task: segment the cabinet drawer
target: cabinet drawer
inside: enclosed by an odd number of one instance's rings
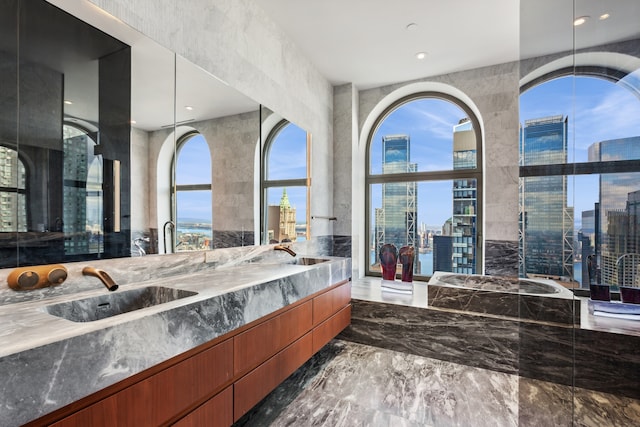
[[[234,374],[237,378],[260,364],[311,330],[312,322],[312,302],[309,301],[301,305],[285,312],[254,327],[234,337]]]
[[[233,387],[229,386],[217,395],[212,398],[191,413],[174,424],[177,427],[198,427],[202,426],[215,427],[229,427],[233,422]]]
[[[55,427],[114,426],[155,426],[169,421],[177,415],[210,396],[232,379],[232,355],[233,345],[232,340],[227,340],[189,358],[92,405],[54,424]]]
[[[313,299],[313,326],[317,325],[330,317],[343,307],[350,303],[351,297],[351,283],[348,282],[318,296]]]
[[[313,351],[314,355],[318,351],[345,328],[350,324],[351,316],[351,305],[349,304],[333,316],[313,329]]]
[[[234,387],[234,422],[236,421],[308,360],[312,355],[312,334],[308,333],[254,370],[241,379],[235,382]]]

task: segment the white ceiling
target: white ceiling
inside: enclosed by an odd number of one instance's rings
[[[634,0],[349,0],[253,0],[289,35],[323,75],[334,85],[350,82],[362,89],[496,64],[571,49],[574,43],[572,22],[575,16],[590,15],[591,19],[582,27],[576,28],[575,44],[580,47],[637,37],[640,19],[640,1]],[[603,22],[597,18],[606,11],[612,16]],[[419,52],[426,52],[426,58],[418,61],[414,55]],[[411,22],[418,25],[412,32],[406,28]]]

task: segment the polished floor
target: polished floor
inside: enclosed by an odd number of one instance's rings
[[[522,378],[514,375],[382,349],[335,339],[239,421],[234,426],[332,426],[402,427],[407,426],[460,426],[469,427],[534,426],[539,427],[554,426],[640,426],[640,401],[591,391],[568,387],[546,382]]]

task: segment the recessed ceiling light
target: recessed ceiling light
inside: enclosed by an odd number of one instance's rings
[[[609,18],[610,16],[610,14],[609,13],[605,13],[601,15],[600,14],[599,20],[605,20]]]
[[[191,111],[195,108],[192,106],[185,106],[185,109]]]
[[[418,25],[415,23],[410,23],[406,26],[406,30],[409,31],[413,31],[417,29]]]
[[[63,100],[64,104],[68,105],[72,105],[73,103],[72,101],[68,100],[64,100],[64,102]]]
[[[426,53],[424,52],[417,52],[419,53],[415,53],[417,54],[415,55],[417,59],[421,60],[425,58],[426,57]]]
[[[579,26],[584,24],[590,17],[588,16],[583,16],[576,18],[573,23],[574,26]]]

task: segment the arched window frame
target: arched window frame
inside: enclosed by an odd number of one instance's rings
[[[310,239],[310,205],[311,173],[310,169],[311,161],[311,135],[306,131],[306,176],[301,178],[281,179],[269,179],[269,162],[272,160],[270,151],[277,139],[283,129],[288,126],[293,124],[286,119],[282,119],[269,131],[264,144],[261,158],[262,170],[260,195],[261,199],[260,203],[261,209],[261,241],[264,245],[269,243],[267,222],[269,217],[267,213],[268,207],[267,193],[270,188],[285,187],[283,188],[305,187],[306,191],[306,239]]]
[[[177,140],[175,154],[172,159],[171,187],[171,220],[174,225],[171,231],[171,251],[176,251],[176,238],[178,222],[177,216],[178,208],[178,193],[190,191],[209,191],[213,198],[212,190],[213,188],[211,168],[209,171],[209,183],[187,184],[177,184],[178,179],[177,174],[177,164],[181,151],[188,142],[194,137],[202,134],[196,130],[189,130],[180,136]],[[212,227],[213,233],[213,218],[210,218]]]
[[[365,248],[371,248],[373,244],[370,231],[373,219],[371,215],[371,186],[377,184],[409,182],[434,182],[446,180],[476,179],[477,221],[475,254],[477,259],[476,270],[482,266],[483,248],[483,159],[482,134],[479,120],[470,107],[464,102],[458,98],[449,94],[435,91],[421,91],[402,97],[391,104],[375,119],[367,136],[365,162]],[[456,169],[432,171],[421,171],[401,173],[371,174],[371,149],[374,135],[381,124],[391,113],[401,106],[410,102],[426,98],[434,98],[449,101],[463,110],[472,123],[476,138],[476,167],[468,169]],[[365,276],[381,276],[380,272],[371,270],[371,265],[367,254],[365,264]],[[427,280],[431,277],[422,274],[413,276],[418,280]]]
[[[612,161],[579,161],[538,165],[519,165],[519,176],[521,180],[526,178],[563,176],[566,181],[581,175],[602,175],[620,173],[640,173],[640,160],[616,160]],[[634,85],[625,79],[630,73],[626,71],[603,65],[576,65],[572,66],[561,67],[530,80],[526,80],[520,87],[520,95],[533,88],[560,78],[569,77],[597,78],[620,86],[626,89],[633,95],[640,100],[640,87]],[[523,244],[524,238],[523,233],[524,227],[522,221],[522,206],[520,206],[521,223],[519,229],[519,276],[525,276],[525,258]],[[587,261],[582,258],[581,288],[588,288],[588,274]],[[617,268],[611,259],[607,264],[599,259],[597,262],[598,268],[602,270],[606,268],[611,269]],[[575,294],[581,296],[589,296],[588,290],[573,288]],[[573,271],[571,281],[577,276],[577,272]],[[613,289],[619,284],[615,282]],[[571,282],[572,288],[576,282]],[[522,194],[520,194],[521,203],[522,205]],[[599,257],[598,249],[595,254]],[[579,213],[574,212],[574,216]]]

